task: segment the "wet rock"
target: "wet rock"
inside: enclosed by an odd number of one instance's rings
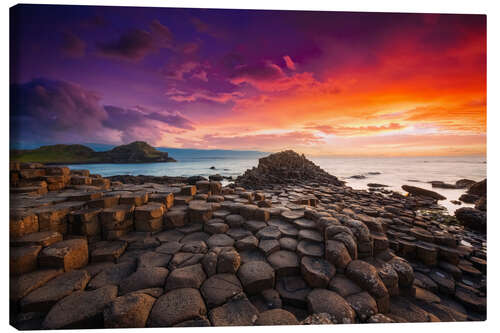
[[[258,240],[255,236],[251,235],[236,241],[235,246],[238,250],[242,251],[249,250],[253,250],[257,249],[258,245]]]
[[[160,297],[154,304],[149,317],[148,326],[153,327],[169,327],[188,320],[197,319],[206,315],[206,306],[200,293],[197,289],[189,288],[173,289]]]
[[[75,329],[96,328],[103,327],[103,309],[117,297],[117,286],[109,285],[92,291],[81,291],[75,292],[59,301],[55,306],[53,306],[45,318],[42,325],[44,329]]]
[[[259,248],[264,254],[264,255],[268,256],[277,251],[279,251],[280,247],[280,242],[275,239],[263,239],[265,240],[260,240],[259,244]]]
[[[404,185],[403,184],[402,189],[415,196],[428,197],[437,200],[444,200],[447,198],[443,196],[436,192],[417,187],[414,186]]]
[[[465,226],[471,229],[483,232],[486,232],[486,213],[477,209],[466,207],[456,209],[455,214],[457,220],[461,222]]]
[[[310,313],[327,313],[331,315],[335,323],[342,324],[355,323],[355,312],[344,298],[332,291],[325,289],[313,289],[307,297],[308,306]]]

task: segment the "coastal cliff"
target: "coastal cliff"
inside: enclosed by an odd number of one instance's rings
[[[118,146],[110,150],[102,152],[97,152],[87,146],[81,145],[66,145],[62,144],[43,146],[39,148],[31,150],[15,150],[11,151],[11,160],[18,162],[35,162],[49,164],[75,164],[98,163],[141,163],[164,162],[176,162],[176,160],[170,157],[167,152],[162,152],[151,146],[147,142],[137,141],[126,145]]]

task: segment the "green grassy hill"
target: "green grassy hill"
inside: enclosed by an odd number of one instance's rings
[[[159,151],[145,142],[138,141],[126,145],[118,146],[109,151],[101,152],[97,152],[90,148],[83,145],[66,145],[62,144],[46,146],[31,150],[11,150],[10,157],[12,161],[25,162],[37,162],[51,164],[70,164],[93,163],[135,163],[158,162],[175,162],[175,160],[168,156],[168,153]]]

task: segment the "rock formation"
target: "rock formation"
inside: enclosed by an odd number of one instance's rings
[[[280,184],[295,184],[311,182],[315,182],[323,184],[342,185],[343,183],[336,177],[328,173],[307,159],[304,155],[300,155],[293,151],[289,150],[277,153],[259,159],[258,166],[248,170],[241,176],[236,179],[236,184],[249,188],[268,188]]]

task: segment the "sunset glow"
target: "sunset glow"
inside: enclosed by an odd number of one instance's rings
[[[234,149],[276,151],[290,148],[311,155],[362,155],[385,156],[414,155],[461,155],[486,153],[486,17],[482,15],[397,14],[365,13],[174,9],[160,8],[124,8],[65,6],[23,6],[13,7],[12,40],[11,113],[12,141],[26,143],[101,143],[120,144],[140,140],[163,147]]]

